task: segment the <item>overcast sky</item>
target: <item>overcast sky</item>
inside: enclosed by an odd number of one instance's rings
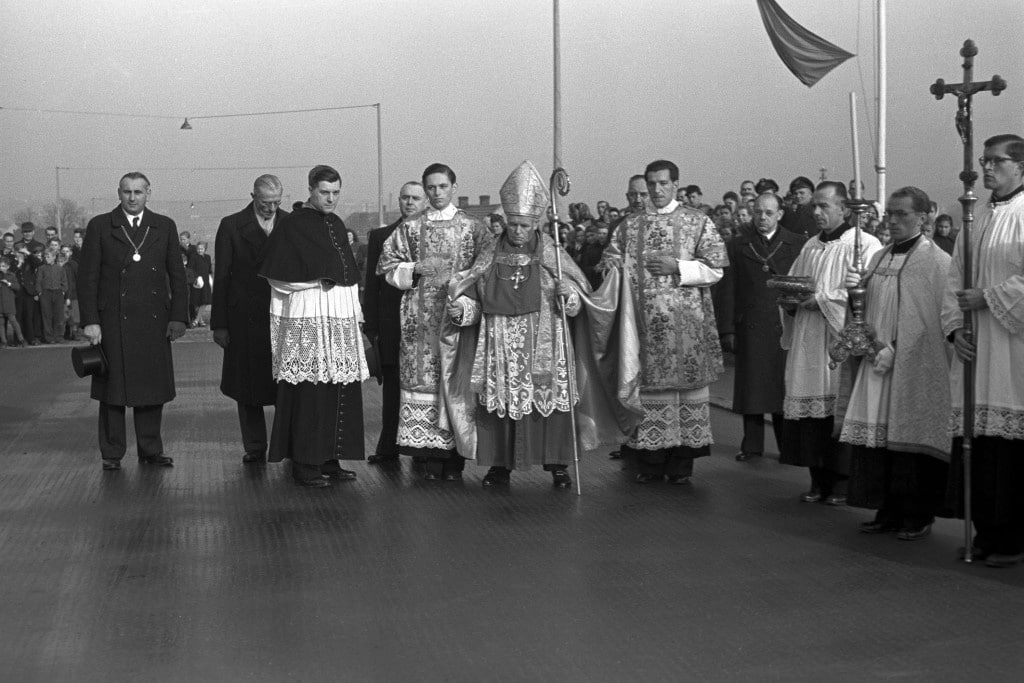
[[[53,201],[56,165],[61,167],[62,193],[98,211],[114,206],[117,177],[129,169],[146,171],[153,183],[153,203],[194,200],[211,221],[244,205],[252,181],[263,169],[280,175],[292,200],[305,198],[305,168],[327,162],[342,171],[344,200],[375,209],[377,171],[374,109],[368,108],[312,114],[193,120],[194,130],[180,131],[181,117],[383,103],[385,199],[434,160],[446,162],[458,172],[458,195],[496,195],[501,182],[522,159],[529,158],[546,174],[551,171],[552,89],[551,6],[547,0],[433,2],[310,0],[271,3],[230,0],[118,1],[0,0],[0,106],[87,110],[162,115],[173,118],[133,119],[0,111],[0,200]],[[562,0],[564,161],[573,181],[572,201],[624,203],[626,178],[657,157],[677,161],[685,182],[699,183],[712,203],[745,178],[774,177],[783,185],[798,174],[848,180],[852,175],[847,92],[869,99],[861,113],[861,162],[869,192],[873,195],[875,52],[873,0],[779,0],[782,7],[806,27],[856,55],[809,90],[792,76],[774,53],[753,0]],[[961,80],[960,47],[966,37],[979,42],[975,79],[1001,74],[1010,86],[1001,96],[979,95],[975,105],[976,139],[1003,132],[1024,133],[1024,3],[1019,0],[888,0],[889,109],[888,188],[919,184],[947,209],[957,209],[961,147],[953,126],[954,100],[936,101],[927,90],[934,79]],[[259,168],[229,171],[191,170],[235,166]]]

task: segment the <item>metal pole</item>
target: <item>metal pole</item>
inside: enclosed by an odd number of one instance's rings
[[[560,25],[559,0],[553,0],[553,169],[564,169],[562,158],[562,133],[560,69],[561,64],[560,49]],[[552,198],[553,206],[557,199],[553,194]]]
[[[383,200],[383,181],[382,158],[382,137],[381,114],[381,103],[376,103],[374,106],[376,110],[377,138],[377,154],[378,176],[378,227],[385,226],[385,214]]]
[[[569,340],[569,330],[565,296],[560,296],[561,306],[562,332],[562,346],[569,372],[568,392],[569,396],[569,412],[572,429],[573,460],[577,495],[581,495],[581,488],[579,458],[579,448],[575,410],[575,405],[578,395],[576,383],[576,376],[572,346]],[[556,196],[566,196],[571,186],[568,175],[562,167],[554,169],[550,182],[550,189],[554,222],[553,237],[555,244],[556,268],[556,277],[560,283],[562,279],[562,274],[560,232],[558,226],[558,216],[557,205],[555,200]]]
[[[887,104],[886,13],[886,0],[878,0],[877,34],[878,66],[877,86],[878,90],[878,100],[877,104],[878,120],[877,160],[876,164],[877,182],[877,191],[876,200],[883,203],[886,199],[886,162]]]
[[[60,174],[59,176],[60,166],[55,167],[56,185],[56,201],[55,210],[56,226],[58,234],[58,239],[62,239],[62,221],[60,181]]]

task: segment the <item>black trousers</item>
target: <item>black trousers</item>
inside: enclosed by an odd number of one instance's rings
[[[741,453],[755,455],[762,455],[764,451],[764,433],[765,419],[764,414],[743,414],[743,436],[741,444]],[[772,427],[777,447],[781,450],[783,413],[772,413]]]
[[[927,454],[892,451],[887,449],[856,446],[852,448],[849,502],[853,506],[877,509],[875,521],[902,528],[920,527],[932,523],[938,513],[943,512],[948,470],[948,464]]]
[[[694,458],[710,455],[710,446],[695,448],[680,446],[655,450],[634,449],[624,444],[620,449],[622,457],[634,462],[638,472],[643,474],[671,476],[691,476],[693,472]]]
[[[265,418],[264,405],[253,405],[237,402],[237,409],[244,450],[247,453],[266,455],[268,445],[267,436],[267,427]]]
[[[1012,440],[988,436],[979,436],[974,438],[971,461],[972,519],[976,534],[973,545],[985,552],[1013,555],[1024,552],[1024,478],[1024,440]],[[959,517],[963,517],[963,439],[957,436],[953,441],[952,459],[949,471],[948,499]]]
[[[108,404],[101,401],[99,405],[98,431],[100,452],[102,459],[121,460],[127,451],[126,418],[126,407]],[[161,428],[163,403],[152,406],[133,406],[133,415],[137,447],[138,457],[151,457],[163,454],[163,446],[160,432]]]
[[[33,297],[25,294],[16,297],[17,316],[19,320],[23,334],[26,340],[30,342],[40,339],[42,335],[41,324],[41,311],[39,302],[35,301]]]
[[[399,369],[397,365],[381,365],[382,377],[382,424],[380,434],[375,451],[376,455],[389,456],[398,456],[397,435],[399,423],[400,401],[400,392]]]

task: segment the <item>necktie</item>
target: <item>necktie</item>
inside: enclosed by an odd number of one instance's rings
[[[138,240],[139,236],[139,228],[140,218],[137,216],[132,219],[132,234],[133,240]]]

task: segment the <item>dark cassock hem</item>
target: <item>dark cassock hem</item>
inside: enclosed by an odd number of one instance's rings
[[[974,545],[984,551],[1008,554],[1016,554],[1024,551],[1024,440],[1010,440],[997,437],[979,436],[972,440],[971,472],[972,476],[972,520],[977,533]],[[958,518],[963,518],[964,507],[963,492],[963,438],[957,437],[953,441],[946,499],[947,505]]]
[[[782,442],[780,450],[780,463],[790,465],[826,470],[842,477],[848,476],[850,469],[850,449],[844,444],[840,444],[833,436],[834,416],[824,418],[803,418],[798,420],[784,419],[782,427]]]
[[[945,510],[945,500],[948,466],[945,462],[926,454],[895,451],[887,449],[852,446],[851,453],[848,505],[883,511],[885,517],[891,521],[908,526],[927,524],[937,516],[950,516],[949,511]]]
[[[648,474],[672,476],[692,476],[694,458],[710,455],[710,445],[697,448],[682,446],[652,450],[636,449],[623,444],[620,448],[621,457],[635,463],[637,471],[643,474]]]
[[[363,460],[365,456],[361,384],[357,382],[345,384],[326,384],[278,382],[276,406],[268,460],[275,463],[290,458],[294,463],[319,466],[330,460]]]
[[[481,409],[477,413],[477,430],[478,438],[477,461],[480,466],[491,466],[522,470],[528,469],[533,465],[566,465],[574,460],[571,415],[567,412],[555,411],[547,418],[536,413],[532,413],[518,420],[507,417],[501,418],[497,414]]]

